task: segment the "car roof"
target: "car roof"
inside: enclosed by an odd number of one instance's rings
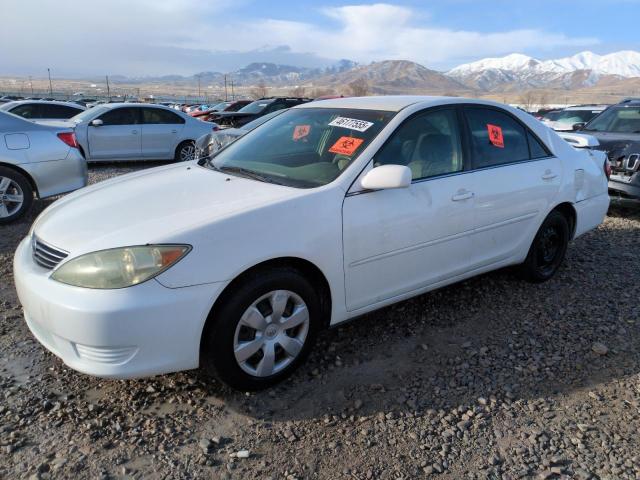
[[[86,108],[74,102],[60,101],[34,100],[18,100],[16,101],[11,101],[4,105],[17,106],[27,104],[44,104],[49,105],[51,104],[68,106],[82,110]]]
[[[448,103],[454,104],[465,103],[492,106],[505,107],[505,105],[493,101],[459,97],[433,96],[406,95],[404,96],[379,96],[351,97],[312,101],[293,108],[339,108],[354,109],[377,110],[397,112],[411,105],[420,104],[425,107],[440,105]]]

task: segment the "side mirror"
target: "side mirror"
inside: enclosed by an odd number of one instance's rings
[[[574,131],[578,131],[583,129],[586,124],[585,122],[580,122],[572,125],[572,130]]]
[[[406,188],[411,184],[412,178],[412,172],[407,166],[390,164],[376,167],[370,170],[360,181],[362,188],[369,190],[378,190],[387,189]]]
[[[99,119],[95,119],[90,122],[90,124],[91,126],[98,127],[103,125],[103,121]]]

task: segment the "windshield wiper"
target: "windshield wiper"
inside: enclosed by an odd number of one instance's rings
[[[261,174],[252,170],[241,167],[235,166],[228,166],[216,167],[211,161],[210,164],[211,166],[218,171],[222,172],[227,173],[237,174],[244,177],[268,183],[278,184],[281,185],[281,183],[277,182],[271,178],[267,176]]]

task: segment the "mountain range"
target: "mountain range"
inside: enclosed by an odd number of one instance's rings
[[[633,51],[622,51],[602,56],[586,51],[570,57],[548,60],[541,60],[521,54],[513,54],[498,58],[489,58],[458,66],[447,72],[448,76],[471,88],[492,92],[496,89],[507,90],[534,88],[561,88],[570,89],[597,85],[605,77],[616,77],[621,79],[640,77],[640,53]]]
[[[159,83],[180,86],[201,84],[204,89],[206,85],[223,85],[225,80],[239,87],[263,84],[269,86],[285,88],[293,87],[332,88],[339,92],[354,81],[366,81],[371,93],[385,94],[408,93],[436,93],[475,94],[517,92],[534,89],[573,90],[598,86],[610,86],[632,82],[640,78],[640,52],[622,51],[605,55],[599,55],[586,51],[569,57],[547,60],[543,60],[517,53],[498,58],[488,58],[458,66],[446,72],[439,72],[407,60],[388,60],[361,65],[349,60],[341,60],[327,67],[310,68],[270,63],[252,63],[241,69],[228,73],[205,71],[192,76],[171,75],[161,77],[145,78],[110,77],[115,81],[130,83]]]

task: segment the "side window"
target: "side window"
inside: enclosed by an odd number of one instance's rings
[[[67,119],[72,117],[76,115],[82,111],[82,110],[67,106],[63,105],[49,104],[51,105],[43,105],[44,109],[43,118]]]
[[[98,118],[103,121],[103,125],[107,126],[120,125],[134,125],[139,123],[138,118],[139,108],[116,108],[105,113]]]
[[[483,168],[521,161],[530,159],[526,129],[508,115],[494,109],[476,108],[465,108],[465,114],[469,129],[471,141],[471,154],[474,168]]]
[[[284,103],[276,102],[271,103],[270,105],[265,108],[265,114],[268,113],[274,112],[288,107]]]
[[[185,123],[185,120],[179,116],[173,113],[163,109],[157,108],[143,108],[143,119],[145,124],[181,124]]]
[[[527,132],[528,136],[529,147],[531,156],[532,159],[543,158],[547,157],[550,155],[548,151],[540,142],[531,132]]]
[[[463,159],[460,134],[456,112],[453,108],[433,111],[428,111],[413,117],[403,123],[377,153],[374,158],[374,166],[389,164],[407,165],[411,169],[413,181],[425,178],[457,172],[463,170]]]
[[[29,119],[34,119],[41,118],[38,104],[24,104],[16,107],[11,110],[10,109],[10,113]]]

